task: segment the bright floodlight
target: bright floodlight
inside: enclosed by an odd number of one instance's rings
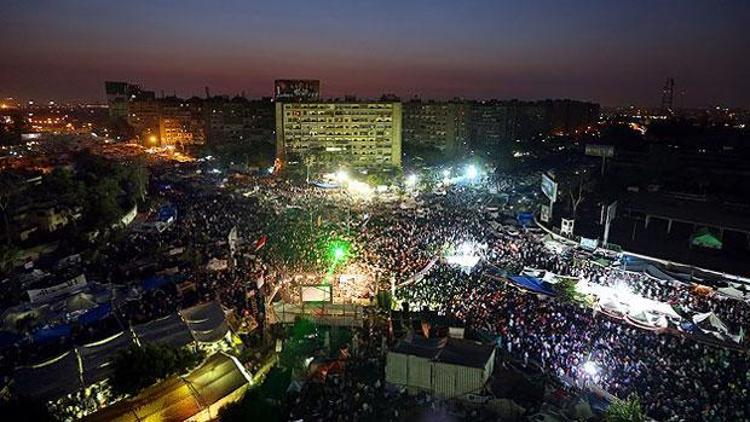
[[[590,376],[594,376],[598,374],[599,370],[599,369],[596,363],[592,361],[586,361],[583,365],[584,372]]]
[[[347,172],[344,170],[339,170],[336,174],[336,179],[340,182],[345,182],[349,180],[349,176]]]
[[[406,179],[406,185],[409,186],[415,186],[418,180],[418,178],[416,174],[410,174]]]
[[[472,179],[474,179],[478,177],[478,171],[475,165],[474,166],[473,164],[468,166],[466,170],[466,174],[467,178]]]

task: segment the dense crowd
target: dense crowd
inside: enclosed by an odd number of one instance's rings
[[[456,220],[444,220],[439,212],[423,230],[440,233],[442,223],[452,232],[490,245],[484,253],[485,261],[466,275],[461,269],[440,265],[419,283],[411,284],[398,294],[400,298],[416,304],[429,305],[443,313],[463,319],[469,327],[499,336],[506,352],[526,364],[536,362],[550,374],[577,384],[593,382],[614,395],[624,397],[633,391],[639,394],[649,415],[661,420],[744,420],[750,415],[750,408],[744,399],[750,387],[750,368],[745,350],[728,349],[698,342],[686,335],[643,330],[576,304],[523,292],[501,281],[484,276],[484,270],[489,264],[516,274],[523,268],[530,267],[578,277],[609,286],[623,283],[636,293],[696,312],[712,311],[729,321],[747,327],[750,307],[744,302],[693,293],[688,285],[676,282],[660,282],[643,275],[595,265],[574,251],[553,251],[544,244],[540,235],[492,230],[483,222],[487,216],[479,210],[472,208],[470,199],[463,204],[451,204],[452,213],[461,217]],[[594,362],[598,371],[594,374],[585,370],[585,362]]]
[[[173,285],[153,291],[141,292],[138,301],[129,301],[117,308],[117,324],[110,325],[110,332],[124,325],[148,321],[198,302],[216,299],[239,316],[262,323],[266,302],[292,274],[325,270],[327,265],[320,246],[341,239],[352,244],[350,262],[366,268],[383,290],[397,285],[396,299],[418,306],[428,306],[445,315],[465,321],[469,328],[499,336],[504,352],[526,364],[537,363],[549,374],[575,383],[592,382],[620,397],[637,392],[651,417],[668,420],[741,420],[749,418],[750,367],[745,350],[731,350],[697,342],[684,335],[642,330],[578,305],[522,292],[501,281],[484,276],[489,267],[514,275],[529,267],[577,277],[608,286],[624,284],[637,294],[697,312],[712,311],[731,324],[748,328],[750,309],[746,303],[696,294],[684,283],[657,281],[642,274],[593,265],[580,251],[551,249],[539,234],[507,225],[502,210],[491,212],[482,207],[488,193],[471,186],[453,186],[444,194],[425,193],[418,196],[414,206],[403,206],[401,201],[363,203],[340,193],[270,180],[255,180],[252,186],[240,185],[230,189],[176,185],[153,195],[156,200],[172,204],[179,212],[174,226],[162,233],[131,233],[104,246],[99,260],[89,265],[88,272],[99,279],[130,286],[150,273],[174,265],[178,272],[188,273],[191,289],[183,290]],[[414,400],[386,389],[382,384],[362,384],[357,380],[355,363],[343,375],[329,378],[323,385],[309,386],[290,415],[308,414],[323,419],[359,420],[399,418],[378,404]],[[461,241],[475,245],[483,260],[470,271],[441,262],[415,283],[403,283]],[[510,177],[495,184],[500,193],[512,194],[516,185]],[[240,240],[236,253],[231,256],[228,235],[235,226]],[[229,268],[217,272],[206,267],[211,259],[227,260]],[[582,370],[585,362],[595,362],[601,370],[594,374]],[[184,250],[173,264],[168,250]],[[284,285],[282,296],[294,290],[294,286]],[[267,246],[257,242],[265,235],[269,236]],[[155,255],[162,261],[150,266]],[[339,408],[348,412],[333,414]]]
[[[416,207],[400,207],[398,203],[370,203],[365,207],[340,194],[274,182],[273,186],[262,186],[251,199],[230,194],[171,197],[181,211],[177,244],[200,245],[200,255],[226,257],[226,234],[236,225],[247,244],[235,270],[218,274],[198,273],[198,292],[206,298],[211,295],[242,312],[258,312],[260,306],[247,304],[247,288],[255,289],[258,276],[270,281],[285,279],[290,273],[321,270],[321,258],[308,251],[319,253],[319,243],[336,238],[352,241],[352,260],[365,266],[382,286],[407,280],[452,245],[466,241],[481,246],[482,262],[470,272],[441,263],[434,267],[423,280],[400,288],[396,297],[415,306],[430,306],[444,314],[464,320],[469,327],[498,335],[506,352],[526,364],[536,362],[550,375],[577,383],[594,382],[612,394],[623,397],[634,391],[639,394],[649,415],[659,419],[681,419],[726,420],[746,418],[750,411],[744,400],[750,386],[750,373],[745,352],[703,344],[683,335],[648,332],[580,306],[517,291],[502,282],[482,276],[488,265],[514,275],[529,267],[582,278],[607,286],[626,284],[634,293],[697,312],[712,311],[728,322],[746,327],[750,313],[746,303],[695,294],[687,284],[654,280],[642,274],[594,265],[580,252],[550,249],[538,234],[488,223],[502,220],[502,214],[494,215],[481,207],[485,195],[477,189],[455,186],[445,195],[420,195]],[[332,378],[317,393],[353,405],[363,418],[380,416],[370,408],[375,401],[389,398],[381,387],[351,388],[356,379]],[[251,241],[271,232],[271,241],[297,251],[272,249],[254,254]],[[298,230],[275,229],[268,219],[290,224],[288,214],[300,213]],[[593,375],[583,370],[584,362],[595,362],[601,370]],[[334,403],[316,410],[324,420]],[[506,181],[499,188],[511,190],[514,185]]]

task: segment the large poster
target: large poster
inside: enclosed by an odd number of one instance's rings
[[[546,174],[542,174],[541,189],[544,195],[552,202],[556,201],[558,185],[551,177]]]

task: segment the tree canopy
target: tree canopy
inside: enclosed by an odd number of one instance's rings
[[[185,372],[197,366],[203,359],[203,352],[196,352],[186,348],[178,349],[165,346],[145,345],[141,347],[133,346],[119,353],[114,362],[114,371],[111,381],[113,389],[116,393],[134,395],[138,393],[143,389],[169,376]]]

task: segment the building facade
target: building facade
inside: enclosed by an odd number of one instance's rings
[[[467,103],[458,101],[442,102],[414,100],[403,104],[403,144],[408,145],[416,145],[432,147],[448,153],[454,153],[462,150],[467,146],[469,123],[469,107]]]
[[[303,163],[308,159],[346,164],[356,168],[382,168],[401,165],[402,105],[398,102],[306,102],[294,103],[276,102],[276,142],[277,158],[291,165]]]
[[[491,100],[489,101],[473,102],[470,107],[470,144],[475,147],[484,148],[489,148],[497,146],[502,143],[513,142],[517,140],[530,140],[550,135],[573,135],[596,123],[599,116],[599,104],[570,100],[521,101],[515,100],[505,101]]]
[[[274,105],[270,98],[265,98],[258,100],[249,100],[242,97],[236,97],[232,99],[217,97],[213,97],[205,102],[207,133],[208,142],[215,144],[234,142],[263,142],[274,143]]]

